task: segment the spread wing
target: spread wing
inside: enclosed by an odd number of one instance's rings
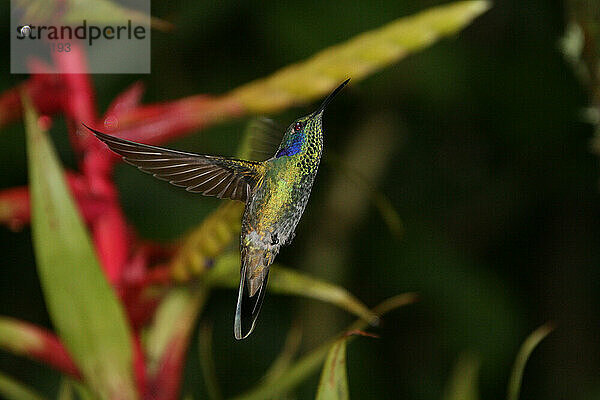
[[[172,150],[160,147],[142,144],[122,139],[99,132],[86,126],[96,137],[102,141],[113,151],[122,156],[124,160],[159,179],[168,181],[175,186],[183,187],[190,192],[242,201],[245,202],[262,175],[263,167],[261,163],[214,156],[202,155]]]

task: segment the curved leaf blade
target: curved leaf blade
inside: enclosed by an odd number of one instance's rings
[[[301,330],[298,324],[293,324],[288,333],[283,348],[278,356],[271,364],[271,365],[263,377],[263,383],[272,383],[277,382],[284,372],[289,368],[292,363],[301,344],[302,336]]]
[[[315,299],[335,305],[361,318],[371,324],[378,324],[378,316],[371,311],[361,302],[345,289],[330,283],[312,277],[297,271],[276,265],[271,267],[268,289],[272,292],[287,295],[296,295]],[[239,281],[239,254],[229,253],[219,258],[214,267],[207,274],[207,281],[209,285],[232,288],[237,288]]]
[[[269,380],[245,393],[235,397],[235,400],[261,400],[269,398],[280,398],[286,393],[292,390],[316,371],[326,357],[332,345],[339,338],[335,338],[322,345],[305,355],[281,374],[277,381],[273,381]],[[383,315],[395,309],[414,302],[418,299],[414,293],[406,293],[388,299],[373,309],[372,313],[378,315]],[[350,332],[365,329],[367,323],[363,320],[358,320],[347,328],[346,332]],[[352,340],[355,336],[348,336],[346,340]]]
[[[551,324],[548,323],[538,328],[529,335],[523,343],[520,348],[515,361],[509,381],[507,397],[507,400],[518,400],[519,395],[524,372],[526,364],[533,351],[538,345],[554,328]]]
[[[202,310],[208,295],[208,292],[203,285],[191,285],[189,286],[172,288],[161,302],[155,314],[152,324],[145,329],[143,340],[146,358],[146,366],[149,378],[148,385],[150,392],[154,393],[156,398],[167,399],[173,399],[178,398],[182,380],[182,376],[191,335],[198,317]]]
[[[347,336],[337,340],[331,347],[325,361],[320,380],[318,391],[316,396],[316,400],[347,400],[349,395],[346,366],[346,350],[348,337]]]
[[[44,329],[22,321],[7,317],[0,316],[0,348],[17,355],[22,355],[47,364],[62,372],[78,378],[80,378],[79,372],[71,357],[62,344],[54,334]]]
[[[199,358],[206,389],[210,400],[219,400],[223,399],[216,372],[216,368],[213,357],[212,334],[213,336],[212,324],[204,323],[199,327],[198,340]]]
[[[94,400],[95,396],[89,391],[89,389],[80,382],[70,378],[64,377],[61,382],[58,392],[57,396],[57,400]]]
[[[11,400],[44,400],[44,398],[40,395],[30,388],[10,377],[0,372],[0,394],[4,398]]]
[[[480,359],[473,353],[466,352],[460,355],[454,367],[445,391],[444,400],[479,400],[478,380],[480,365]]]
[[[59,15],[62,17],[62,22],[69,24],[75,24],[80,23],[84,20],[94,23],[110,24],[111,23],[120,23],[129,19],[133,22],[144,23],[151,21],[151,26],[156,29],[166,31],[173,29],[173,24],[155,17],[151,17],[136,10],[125,8],[117,2],[109,0],[69,0],[65,1],[49,0],[18,0],[14,3],[25,10],[23,20],[30,22],[42,23],[47,22]]]
[[[38,271],[45,299],[53,325],[78,366],[86,382],[100,398],[137,399],[134,381],[131,336],[125,313],[103,274],[87,231],[67,187],[59,161],[46,133],[37,124],[38,118],[28,99],[24,98],[25,119],[32,211],[32,233]]]
[[[155,313],[154,318],[151,324],[145,328],[144,332],[143,341],[146,358],[146,363],[149,375],[153,375],[157,373],[162,361],[170,350],[169,346],[176,338],[189,336],[195,324],[196,320],[204,305],[208,294],[204,287],[200,287],[191,286],[189,287],[179,287],[171,289],[161,302]]]
[[[350,77],[355,82],[399,60],[409,54],[429,46],[441,38],[457,32],[466,26],[475,18],[490,8],[490,2],[482,0],[462,1],[431,8],[412,16],[401,18],[382,27],[359,35],[341,44],[327,48],[302,62],[290,65],[265,78],[251,82],[231,92],[230,96],[239,101],[251,113],[267,113],[277,111],[300,102],[307,102],[319,98],[328,93],[344,80]]]
[[[30,325],[12,318],[2,316],[0,319],[0,347],[16,354],[29,354],[42,350],[45,344],[43,335],[44,333],[41,328],[35,329]]]

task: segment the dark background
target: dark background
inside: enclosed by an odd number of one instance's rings
[[[344,286],[370,306],[392,295],[409,291],[420,292],[421,301],[387,316],[379,332],[381,339],[357,339],[348,348],[350,391],[354,398],[440,399],[454,363],[463,352],[475,353],[481,362],[481,399],[503,399],[510,369],[521,341],[539,325],[552,320],[558,328],[535,351],[526,369],[521,399],[591,399],[600,396],[599,318],[600,208],[598,189],[598,161],[588,146],[594,130],[580,117],[588,96],[560,52],[559,41],[565,30],[566,13],[562,2],[540,0],[521,2],[500,1],[464,31],[353,85],[338,97],[325,116],[325,153],[341,154],[367,130],[376,143],[379,129],[394,139],[393,151],[380,159],[376,144],[364,155],[384,169],[371,181],[389,198],[402,219],[404,231],[400,239],[392,234],[374,206],[367,202],[340,234],[322,210],[337,183],[348,179],[329,163],[324,163],[293,245],[284,249],[277,260]],[[349,0],[258,3],[226,1],[214,3],[192,0],[153,2],[153,14],[177,25],[173,33],[153,32],[152,75],[102,75],[93,77],[102,110],[128,84],[141,79],[147,86],[146,102],[163,101],[200,93],[222,93],[371,28],[442,2],[436,1],[390,1],[369,5]],[[292,321],[300,321],[308,348],[352,320],[341,311],[308,300],[269,295],[254,335],[244,342],[234,342],[231,330],[235,299],[234,291],[221,291],[213,296],[203,317],[214,323],[216,370],[226,396],[236,394],[254,385],[281,348]],[[166,241],[176,238],[198,223],[219,202],[179,191],[121,165],[116,172],[126,212],[143,236]],[[0,227],[0,313],[49,326],[36,273],[28,227],[16,233]],[[15,124],[1,130],[0,188],[27,183],[23,125]],[[169,145],[204,153],[233,155],[247,119],[218,125]],[[44,367],[1,352],[0,369],[51,393],[59,377]],[[327,263],[314,263],[319,231],[336,235],[331,245],[342,257],[341,268],[329,272]],[[189,354],[184,393],[205,397],[194,345]],[[63,120],[56,120],[51,132],[66,165],[74,165]],[[8,89],[25,78],[9,74],[8,45],[0,59],[0,90]],[[285,125],[310,110],[309,106],[272,116]],[[298,398],[311,398],[316,390],[317,375],[300,388]],[[0,8],[2,26],[9,26],[9,7]],[[361,170],[363,161],[357,160],[352,167]]]

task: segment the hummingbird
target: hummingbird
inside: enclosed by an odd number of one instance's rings
[[[350,80],[349,78],[341,84],[325,99],[317,110],[292,122],[285,131],[281,142],[275,154],[265,161],[254,161],[185,152],[133,142],[103,133],[83,125],[114,152],[122,156],[124,161],[153,176],[194,193],[241,201],[245,203],[240,236],[241,266],[240,279],[234,323],[234,337],[239,340],[248,337],[254,329],[265,296],[270,267],[282,246],[291,243],[296,228],[307,204],[317,172],[323,149],[323,134],[322,119],[325,108]]]

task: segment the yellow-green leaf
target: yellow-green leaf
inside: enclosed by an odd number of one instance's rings
[[[57,400],[95,400],[95,396],[90,392],[88,388],[79,381],[72,378],[63,377],[59,388],[57,396]]]
[[[199,358],[205,384],[209,399],[214,400],[219,400],[223,398],[218,381],[216,373],[216,369],[213,356],[212,341],[212,326],[206,323],[200,325],[198,336]]]
[[[346,351],[348,336],[344,336],[333,343],[324,364],[319,384],[316,400],[347,400],[349,396],[347,377],[346,356]]]
[[[293,389],[317,370],[327,355],[332,345],[339,338],[335,338],[320,346],[301,358],[294,364],[281,374],[277,381],[265,381],[262,384],[239,396],[235,397],[236,400],[263,400],[269,398],[280,398],[286,393]],[[412,303],[416,300],[416,296],[413,292],[393,297],[385,301],[373,309],[372,313],[378,315],[383,315],[399,307]],[[358,320],[347,328],[346,332],[350,331],[363,330],[368,324],[363,320]],[[347,339],[352,340],[353,336],[349,336]]]
[[[544,338],[555,328],[550,324],[545,324],[538,328],[528,336],[521,346],[516,358],[509,381],[507,397],[507,400],[518,400],[523,376],[526,364],[533,351]]]
[[[302,335],[299,324],[293,324],[288,333],[283,348],[280,353],[268,369],[263,378],[263,382],[267,383],[272,382],[277,382],[282,375],[290,366],[301,344]]]
[[[445,391],[444,400],[479,400],[478,389],[478,379],[480,362],[478,357],[471,353],[467,353],[461,354],[454,367]]]
[[[32,213],[32,234],[38,272],[45,299],[52,322],[59,335],[80,369],[85,380],[99,398],[137,399],[134,381],[130,330],[124,311],[102,272],[88,233],[68,190],[60,163],[46,133],[37,125],[38,118],[29,100],[25,98],[24,103]]]
[[[72,380],[71,380],[67,378],[63,378],[61,381],[57,395],[57,400],[74,400],[75,398],[75,393],[74,386]]]
[[[302,296],[319,300],[335,305],[356,315],[371,324],[377,324],[378,316],[372,312],[368,308],[345,289],[327,282],[322,281],[294,270],[275,265],[271,269],[268,287],[270,291],[281,294]],[[215,265],[207,275],[207,282],[211,285],[234,288],[239,285],[239,268],[240,262],[238,253],[229,253],[219,258]]]
[[[188,337],[193,329],[196,319],[204,304],[208,293],[204,287],[191,286],[172,288],[161,302],[154,316],[153,323],[144,330],[144,346],[146,354],[146,361],[148,373],[151,375],[157,372],[159,366],[165,355],[169,350],[169,346],[176,337]]]
[[[370,311],[367,307],[344,288],[317,279],[297,271],[279,266],[274,266],[269,285],[272,292],[277,293],[302,296],[311,298],[336,305],[362,318],[371,324],[378,324],[378,316]]]
[[[74,388],[78,398],[81,400],[95,400],[95,396],[91,393],[87,386],[83,385],[80,381],[70,380],[72,387]]]
[[[201,275],[208,269],[208,265],[217,257],[235,240],[239,238],[242,214],[244,209],[244,203],[233,201],[225,201],[205,218],[200,225],[187,235],[171,261],[171,272],[176,281],[186,281],[193,275]]]
[[[395,62],[411,53],[429,46],[441,38],[458,32],[490,7],[490,1],[462,1],[432,8],[418,14],[396,20],[378,29],[367,32],[339,45],[330,47],[299,63],[288,66],[265,78],[248,83],[230,93],[232,97],[242,103],[250,113],[267,113],[277,111],[300,102],[307,102],[321,97],[329,92],[347,78],[352,78],[354,82],[378,70]]]
[[[3,348],[15,354],[25,355],[36,351],[40,351],[44,345],[44,341],[41,335],[41,329],[35,329],[30,325],[8,317],[0,317],[0,348]]]
[[[17,381],[13,378],[6,375],[0,372],[0,397],[5,398],[8,400],[43,400],[44,398],[32,389]]]
[[[18,0],[16,4],[24,9],[23,18],[23,23],[41,23],[48,22],[57,15],[61,15],[61,22],[68,24],[81,24],[83,20],[94,23],[110,24],[111,23],[121,23],[128,20],[139,23],[144,23],[151,22],[151,26],[156,29],[165,31],[173,28],[172,24],[166,21],[153,17],[148,16],[138,11],[126,8],[110,0],[68,0],[64,1],[52,0]]]

